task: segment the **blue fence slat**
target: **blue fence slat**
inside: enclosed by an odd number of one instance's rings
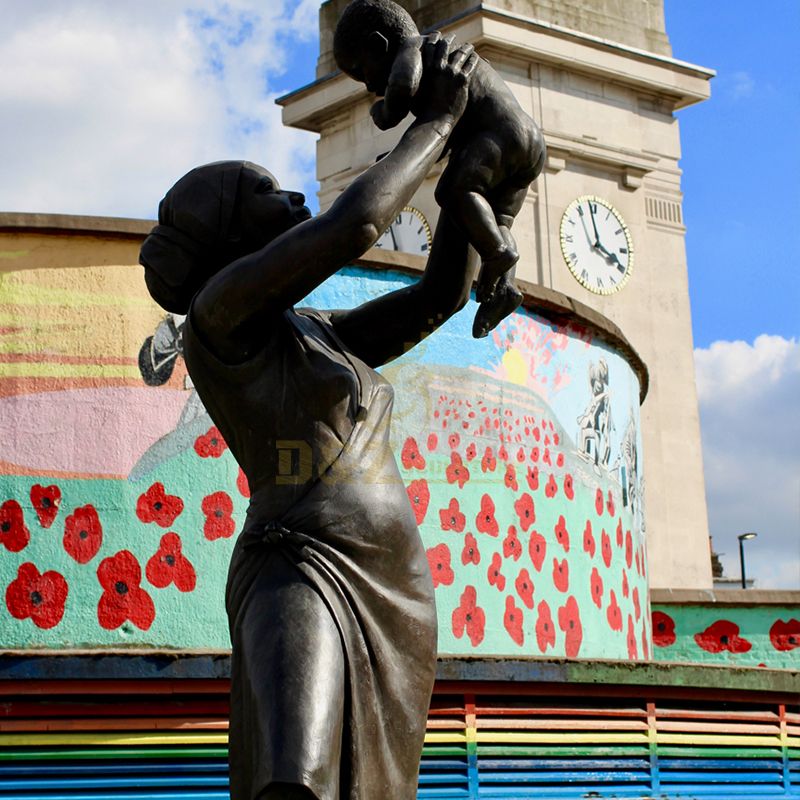
[[[782,770],[783,763],[782,759],[701,759],[689,758],[683,759],[659,758],[659,764],[661,771],[674,769],[705,770],[766,770],[777,769]]]
[[[85,774],[100,775],[166,773],[227,773],[228,765],[226,761],[220,760],[197,760],[182,762],[162,761],[151,763],[137,761],[119,762],[64,762],[59,764],[30,761],[21,764],[7,763],[0,764],[0,783],[4,776],[15,776],[34,775],[42,777],[49,775],[76,775]]]
[[[21,794],[17,793],[0,795],[5,800],[230,800],[228,791],[194,791],[178,790],[174,792],[121,792],[117,791],[109,792],[75,793],[54,792],[38,793],[34,796],[28,793]]]
[[[479,758],[479,764],[482,769],[502,769],[509,767],[530,770],[544,769],[557,770],[641,770],[650,771],[650,760],[640,759],[573,759],[550,759],[546,758],[534,759],[523,758],[517,759],[493,759]]]
[[[138,789],[148,787],[160,788],[177,787],[190,787],[207,788],[228,786],[228,776],[205,775],[198,777],[184,775],[175,777],[165,776],[154,777],[144,776],[128,777],[82,778],[40,779],[13,779],[0,783],[0,789],[7,791],[69,791],[90,789],[95,790],[126,789],[131,788]]]

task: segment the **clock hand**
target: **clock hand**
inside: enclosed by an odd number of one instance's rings
[[[599,235],[598,230],[596,224],[594,211],[591,202],[588,203],[595,237],[595,242],[594,247],[601,248]]]
[[[394,251],[399,251],[399,249],[394,230],[394,222],[389,227],[389,231],[391,235],[393,246]]]
[[[612,263],[616,265],[618,268],[622,269],[622,265],[619,260],[616,254],[607,250],[603,245],[598,242],[598,243],[595,247]]]

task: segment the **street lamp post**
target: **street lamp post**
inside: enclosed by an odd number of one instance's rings
[[[745,562],[744,553],[744,541],[756,538],[758,534],[755,532],[749,532],[738,535],[739,544],[742,589],[747,589],[746,582]]]

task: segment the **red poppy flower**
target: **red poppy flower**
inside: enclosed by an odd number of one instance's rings
[[[420,452],[416,440],[412,437],[408,437],[403,446],[401,452],[401,460],[402,464],[405,469],[415,469],[424,470],[426,465],[426,461]]]
[[[426,551],[430,570],[433,582],[435,588],[441,585],[451,585],[454,580],[454,575],[451,565],[451,554],[447,545],[443,543],[431,548]]]
[[[516,528],[512,525],[510,525],[507,532],[507,535],[503,542],[503,554],[505,558],[512,557],[515,561],[519,559],[522,554],[522,546],[519,540]]]
[[[546,541],[542,535],[535,530],[533,530],[530,537],[528,549],[531,560],[537,572],[541,571],[546,554]]]
[[[617,524],[616,533],[616,541],[617,547],[622,547],[623,543],[623,534],[622,521],[620,517]]]
[[[643,658],[647,661],[649,658],[649,646],[647,638],[647,632],[644,626],[642,632],[641,638]]]
[[[518,646],[522,646],[524,641],[523,624],[523,613],[521,609],[516,606],[513,596],[507,595],[505,604],[504,625],[508,633],[512,639]]]
[[[602,606],[602,599],[604,587],[602,578],[597,568],[593,566],[590,579],[592,600],[599,610]]]
[[[566,604],[558,609],[558,616],[559,626],[565,634],[565,653],[568,658],[576,658],[579,653],[582,642],[582,626],[578,604],[574,596],[570,595],[567,599]]]
[[[515,581],[515,588],[521,600],[529,609],[533,609],[534,584],[527,569],[523,568],[518,575]]]
[[[640,598],[639,594],[638,587],[634,587],[632,593],[632,599],[634,607],[635,619],[638,623],[639,618],[640,620],[641,612]]]
[[[498,450],[497,458],[504,462],[508,462],[508,454],[505,446],[501,444]],[[497,425],[495,421],[495,428]],[[501,438],[502,440],[502,433]]]
[[[573,478],[571,474],[565,474],[563,482],[563,487],[564,493],[568,500],[574,500],[574,491]]]
[[[608,491],[606,507],[609,514],[612,518],[615,514],[615,507],[613,497],[611,490]]]
[[[777,650],[783,652],[790,651],[800,646],[800,620],[792,618],[785,622],[779,618],[774,622],[769,631],[769,637],[773,647]]]
[[[615,631],[622,631],[623,626],[621,609],[618,603],[615,591],[612,589],[610,592],[610,601],[607,610],[607,620],[611,629]]]
[[[550,436],[548,435],[546,435],[544,440],[544,444],[545,446],[549,446],[551,442]]]
[[[517,452],[517,461],[521,463],[525,461],[526,458],[524,450],[521,446]]]
[[[728,651],[732,653],[746,653],[752,648],[752,644],[747,640],[739,636],[740,627],[729,620],[718,620],[703,631],[694,635],[694,639],[700,648],[712,653],[718,653],[724,651]]]
[[[612,551],[610,538],[604,528],[601,533],[601,550],[603,561],[606,567],[610,567],[612,556]]]
[[[535,522],[536,518],[534,501],[530,494],[524,493],[514,502],[514,509],[518,516],[522,528],[525,532]]]
[[[467,585],[461,596],[459,606],[452,612],[452,627],[454,635],[458,638],[462,637],[465,629],[473,647],[478,646],[484,637],[485,617],[484,610],[477,605],[477,598],[475,586]]]
[[[47,571],[41,574],[33,563],[27,562],[19,566],[16,577],[7,587],[5,596],[7,608],[13,617],[21,620],[30,618],[38,628],[49,629],[57,625],[63,617],[68,590],[67,582],[61,574],[55,571]]]
[[[559,468],[563,467],[564,463],[564,457],[563,453],[558,453],[556,463]]]
[[[539,461],[540,455],[540,451],[538,447],[534,446],[531,450],[530,455],[530,459],[535,463]]]
[[[528,466],[526,479],[529,487],[533,491],[538,490],[539,486],[539,470],[537,466],[529,467]]]
[[[495,518],[495,507],[491,498],[488,494],[484,493],[481,499],[481,507],[476,519],[476,526],[478,531],[496,537],[500,534],[498,524]]]
[[[569,565],[566,557],[559,562],[557,558],[553,558],[553,583],[556,589],[561,592],[564,592],[568,591],[569,585]]]
[[[98,579],[104,591],[99,601],[97,611],[99,623],[103,628],[111,630],[119,627],[128,620],[142,630],[149,630],[155,617],[155,609],[151,596],[140,586],[142,574],[140,566],[134,555],[129,550],[121,550],[113,556],[101,560],[97,573]]]
[[[448,444],[451,450],[455,449],[459,446],[460,442],[460,435],[456,431],[448,436]]]
[[[183,511],[184,503],[180,497],[166,494],[164,486],[161,482],[156,482],[144,493],[138,499],[136,509],[137,516],[142,522],[147,524],[153,522],[163,528],[169,528]]]
[[[431,452],[435,450],[438,445],[438,437],[436,433],[430,433],[427,438],[427,449]]]
[[[511,464],[507,464],[504,479],[504,483],[506,487],[511,489],[515,492],[518,491],[518,486],[515,467]]]
[[[623,570],[622,581],[622,591],[623,597],[627,598],[629,595],[629,584],[626,570]]]
[[[30,533],[24,521],[23,511],[19,503],[13,499],[9,499],[0,506],[0,543],[11,552],[18,552],[25,548],[30,540]]]
[[[480,561],[480,555],[477,541],[471,533],[467,533],[465,537],[465,542],[461,557],[462,564],[466,565],[470,563],[477,565]]]
[[[439,510],[441,528],[444,530],[452,530],[458,532],[463,532],[465,525],[465,515],[460,511],[458,499],[452,498],[447,508]]]
[[[39,484],[34,484],[30,490],[30,499],[38,518],[42,528],[49,528],[55,520],[61,500],[61,491],[57,485],[51,485],[46,487]]]
[[[481,463],[481,468],[484,473],[488,471],[494,472],[496,465],[496,461],[491,447],[486,447]]]
[[[96,510],[90,503],[82,507],[76,508],[74,512],[66,518],[63,545],[66,552],[78,563],[85,564],[97,555],[103,540],[102,526]]]
[[[145,573],[149,582],[157,588],[164,588],[173,583],[180,592],[192,592],[196,585],[196,573],[191,563],[182,553],[182,545],[179,535],[170,531],[161,537],[159,548],[147,563]]]
[[[637,549],[635,552],[635,563],[637,572],[640,576],[642,575],[641,568],[641,562],[639,550]]]
[[[560,515],[557,523],[554,528],[555,535],[558,542],[563,547],[565,552],[569,552],[570,546],[570,542],[569,535],[564,516]]]
[[[201,458],[219,458],[228,448],[227,444],[216,426],[212,426],[206,433],[198,437],[194,444],[194,450]]]
[[[446,469],[446,477],[448,484],[457,483],[459,488],[463,488],[464,484],[469,480],[470,474],[468,469],[463,463],[460,455],[455,452],[451,452],[451,464]]]
[[[590,559],[594,557],[596,549],[596,545],[592,530],[591,522],[587,520],[583,535],[583,550],[590,555]]]
[[[633,561],[633,541],[631,531],[627,529],[625,536],[625,554],[626,564],[629,570],[631,568]]]
[[[652,620],[653,642],[655,646],[662,647],[667,647],[672,645],[676,642],[675,625],[675,621],[668,615],[662,611],[654,610],[652,613]]]
[[[540,431],[538,427],[533,428],[533,436],[536,441],[540,441],[541,436]]]
[[[549,606],[545,601],[541,601],[537,607],[538,616],[535,628],[538,647],[542,653],[546,653],[547,647],[555,647],[555,630]]]
[[[506,580],[501,571],[501,558],[499,553],[495,553],[490,566],[487,572],[488,580],[490,585],[496,586],[498,590],[503,591],[505,587]]]
[[[598,515],[603,515],[604,506],[602,490],[599,487],[596,491],[595,504],[596,511]]]
[[[472,461],[476,456],[476,447],[474,443],[470,443],[467,447],[465,453],[466,457],[468,461]]]
[[[411,481],[407,488],[407,494],[418,526],[422,523],[426,515],[428,507],[430,496],[427,480],[423,478],[417,480]]]
[[[201,501],[201,508],[205,516],[203,533],[206,539],[211,540],[230,537],[235,533],[236,524],[232,517],[233,504],[229,495],[223,491],[219,491],[207,496]]]
[[[251,493],[248,480],[243,470],[239,467],[236,484],[238,490],[243,497],[247,498],[251,497]]]
[[[627,619],[627,642],[628,658],[631,660],[638,660],[637,637],[636,639],[634,623],[632,617],[629,613]]]
[[[550,474],[547,484],[545,486],[545,495],[549,498],[553,498],[557,494],[558,486],[553,474]]]
[[[550,466],[552,466],[552,463],[549,449],[545,447],[544,453],[542,459],[543,463],[545,463]]]

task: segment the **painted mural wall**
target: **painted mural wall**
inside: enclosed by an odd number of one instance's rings
[[[13,271],[0,278],[0,643],[13,648],[120,647],[228,648],[229,642],[222,598],[227,564],[248,500],[247,482],[191,387],[181,356],[181,318],[165,314],[146,296],[138,266]],[[630,659],[650,657],[651,641],[644,542],[638,379],[625,360],[585,328],[558,326],[527,312],[513,315],[489,339],[474,341],[469,333],[475,306],[471,305],[420,346],[383,370],[396,389],[393,436],[397,457],[427,551],[437,596],[442,654],[511,654]],[[347,307],[408,283],[406,275],[353,269],[335,276],[308,299],[321,308]]]
[[[716,604],[676,605],[670,604],[654,605],[652,610],[653,658],[660,661],[748,666],[800,670],[800,605],[722,605]]]

